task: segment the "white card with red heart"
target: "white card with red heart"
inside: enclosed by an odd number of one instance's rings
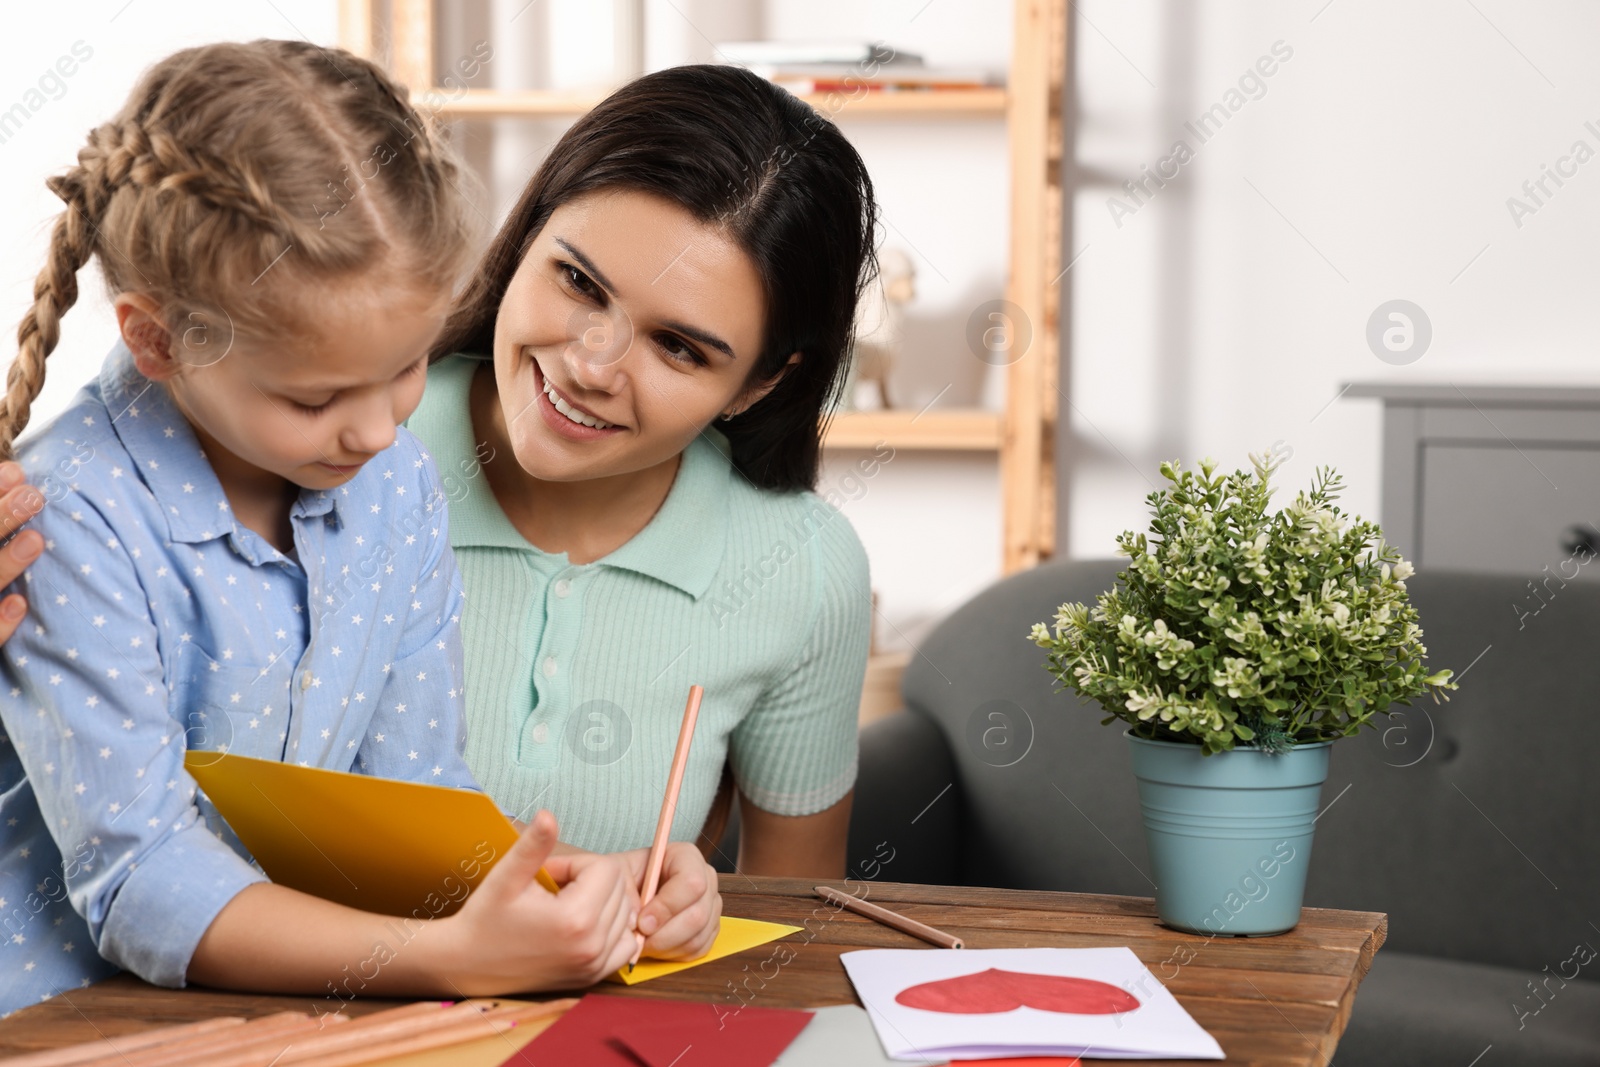
[[[840,957],[888,1055],[893,1058],[942,1057],[954,1060],[1020,1056],[1081,1056],[1114,1059],[1225,1059],[1221,1048],[1128,948],[1119,948],[1036,948],[983,950],[887,949],[846,952]]]

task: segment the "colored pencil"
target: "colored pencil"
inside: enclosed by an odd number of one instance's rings
[[[700,685],[692,685],[684,713],[670,774],[663,801],[641,888],[641,910],[650,903],[658,888],[666,850],[704,690]],[[636,931],[637,948],[629,963],[630,969],[638,962],[646,939],[644,935]]]
[[[524,1025],[537,1025],[542,1029],[578,1002],[574,998],[542,1003],[508,1003],[483,1009],[478,1018],[463,1018],[453,1023],[403,1035],[391,1035],[375,1043],[357,1048],[330,1049],[327,1053],[277,1061],[278,1065],[290,1061],[297,1067],[350,1067],[426,1050],[442,1048],[501,1035]],[[514,1046],[507,1046],[506,1056],[514,1055]]]
[[[115,1056],[157,1045],[183,1041],[219,1030],[243,1025],[246,1021],[242,1017],[225,1016],[184,1024],[154,1028],[27,1054],[6,1060],[7,1067],[75,1067],[109,1056]]]
[[[825,886],[815,886],[814,891],[825,900],[943,948],[952,949],[964,949],[964,942],[960,938],[844,892]]]
[[[479,1019],[484,1009],[472,1004],[443,1001],[425,1001],[358,1016],[329,1013],[321,1017],[321,1021],[346,1020],[336,1026],[324,1026],[316,1031],[260,1042],[240,1045],[205,1061],[205,1067],[257,1067],[268,1062],[277,1065],[296,1063],[311,1056],[353,1048],[367,1048],[374,1044],[426,1033],[458,1022]]]
[[[577,1003],[573,998],[546,1002],[486,1000],[456,1002],[425,1001],[355,1017],[336,1012],[317,1016],[289,1011],[246,1021],[232,1017],[161,1028],[34,1054],[20,1061],[26,1067],[126,1067],[130,1064],[191,1065],[198,1067],[258,1067],[294,1064],[298,1067],[338,1067],[495,1036],[521,1024],[544,1024]],[[226,1031],[229,1041],[218,1044],[219,1031]]]

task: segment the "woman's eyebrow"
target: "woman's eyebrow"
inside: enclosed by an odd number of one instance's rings
[[[676,332],[681,333],[710,347],[717,349],[725,354],[731,359],[737,358],[729,345],[717,336],[706,331],[675,321],[662,321],[661,325]]]
[[[584,253],[562,238],[556,237],[553,241],[575,259],[593,279],[614,296],[618,294],[615,286]]]

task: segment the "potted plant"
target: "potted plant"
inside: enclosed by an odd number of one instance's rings
[[[1049,652],[1045,666],[1058,680],[1126,724],[1155,881],[1158,914],[1168,926],[1200,934],[1265,935],[1286,932],[1298,922],[1322,784],[1328,773],[1329,746],[1418,695],[1455,688],[1449,669],[1428,673],[1420,626],[1403,581],[1414,572],[1371,522],[1350,518],[1333,505],[1343,485],[1332,468],[1318,469],[1311,488],[1280,511],[1269,510],[1275,458],[1251,456],[1253,470],[1218,476],[1210,459],[1196,471],[1165,462],[1160,470],[1170,484],[1146,498],[1154,513],[1148,533],[1124,532],[1116,542],[1131,563],[1094,605],[1064,603],[1050,626],[1035,624],[1030,637]]]

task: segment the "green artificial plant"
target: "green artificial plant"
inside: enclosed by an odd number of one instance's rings
[[[1346,516],[1333,504],[1343,485],[1331,467],[1318,469],[1311,488],[1280,511],[1269,512],[1274,458],[1251,455],[1253,469],[1217,477],[1215,460],[1203,461],[1198,472],[1163,462],[1161,472],[1172,484],[1146,497],[1154,513],[1148,534],[1125,531],[1116,542],[1131,563],[1092,608],[1080,603],[1063,604],[1050,627],[1035,623],[1030,637],[1049,652],[1045,667],[1066,687],[1094,700],[1140,738],[1199,744],[1207,756],[1245,742],[1268,752],[1353,735],[1376,715],[1424,693],[1454,689],[1450,669],[1427,673],[1422,633],[1404,583],[1414,569],[1386,544],[1377,524]]]

